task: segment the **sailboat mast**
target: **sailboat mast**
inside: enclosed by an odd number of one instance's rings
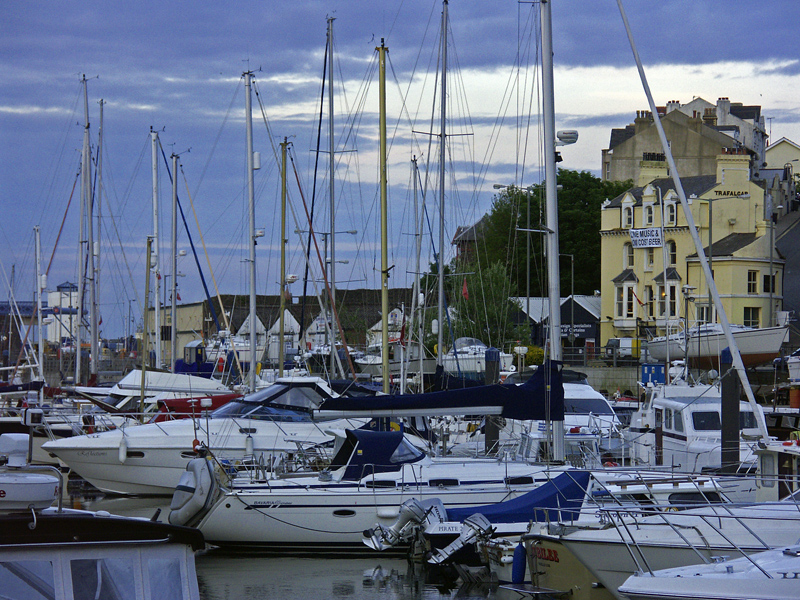
[[[380,133],[380,196],[381,210],[380,214],[381,240],[381,321],[382,343],[381,347],[382,365],[382,391],[388,394],[390,386],[388,317],[389,308],[388,287],[389,272],[388,259],[388,221],[387,174],[387,143],[386,120],[386,93],[385,78],[386,48],[382,37],[379,49],[379,111]]]
[[[542,48],[542,82],[545,167],[546,223],[548,229],[547,242],[547,261],[549,304],[549,339],[551,360],[562,361],[561,334],[559,249],[556,158],[555,147],[555,123],[551,1],[543,0],[540,4],[540,13]],[[554,460],[562,462],[565,458],[563,421],[552,421],[553,442],[552,455]]]
[[[81,210],[79,230],[79,252],[80,258],[77,306],[77,314],[78,324],[76,330],[75,369],[75,385],[80,384],[82,376],[82,341],[83,319],[83,298],[84,284],[87,274],[86,262],[87,258],[87,241],[85,237],[85,224],[87,212],[90,206],[90,195],[91,179],[90,174],[88,96],[86,75],[82,75],[82,82],[84,93],[84,112],[85,120],[81,169]],[[89,212],[89,219],[91,222],[91,213]]]
[[[98,154],[96,200],[96,235],[92,235],[96,240],[92,246],[93,260],[93,268],[92,287],[94,298],[92,302],[93,309],[91,342],[92,356],[98,356],[93,362],[92,376],[96,376],[98,371],[98,363],[100,355],[99,342],[99,329],[101,318],[99,311],[99,297],[100,249],[102,242],[101,214],[103,187],[103,139],[104,131],[103,127],[104,119],[104,100],[100,98],[99,105]]]
[[[283,377],[284,373],[285,349],[285,321],[286,299],[286,217],[287,195],[287,153],[288,141],[286,136],[281,144],[281,220],[280,273],[280,302],[279,325],[278,373],[279,377]]]
[[[332,30],[334,18],[330,16],[327,20],[328,64],[328,102],[329,118],[328,122],[329,130],[329,185],[330,207],[330,257],[329,264],[330,300],[331,304],[330,311],[331,318],[330,323],[331,340],[330,347],[330,376],[334,377],[336,363],[335,358],[336,354],[335,331],[333,324],[333,315],[335,311],[335,299],[336,295],[335,278],[335,191],[334,186],[335,154],[334,131],[334,100],[333,77],[333,34]]]
[[[250,277],[250,310],[249,314],[250,326],[250,355],[249,378],[251,391],[256,390],[256,343],[257,339],[256,322],[256,281],[255,246],[256,240],[254,198],[254,163],[252,117],[251,81],[252,72],[244,72],[246,93],[245,95],[246,109],[246,147],[248,198],[249,222],[249,255]]]
[[[178,155],[174,154],[171,155],[172,163],[172,204],[171,237],[170,252],[171,250],[171,267],[172,279],[171,298],[170,321],[170,371],[174,373],[177,357],[177,321],[177,279],[178,275],[177,268],[177,232],[178,186],[177,179]]]
[[[151,249],[153,254],[151,266],[154,270],[155,277],[154,284],[154,329],[155,351],[155,367],[160,368],[162,360],[161,341],[160,271],[159,242],[159,205],[158,188],[159,184],[158,173],[158,133],[151,128],[151,132],[152,192],[153,241]]]
[[[39,226],[34,226],[35,239],[36,265],[36,291],[37,313],[38,347],[38,353],[37,357],[38,361],[39,377],[44,382],[43,354],[44,350],[44,341],[42,315],[42,293],[45,287],[43,284],[44,278],[41,272],[41,249],[40,230]],[[41,400],[42,394],[42,389],[39,394]]]
[[[447,22],[448,0],[443,0],[441,46],[442,66],[440,110],[441,119],[440,128],[440,150],[439,183],[440,200],[439,205],[439,244],[437,260],[438,278],[438,309],[437,313],[438,325],[437,350],[437,366],[443,366],[444,340],[444,301],[445,297],[444,284],[445,204],[445,176],[446,154],[446,131],[447,67]]]

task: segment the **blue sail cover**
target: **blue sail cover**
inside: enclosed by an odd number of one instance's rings
[[[334,471],[346,466],[342,480],[358,480],[368,475],[387,472],[392,472],[400,470],[403,464],[416,462],[424,458],[424,453],[405,440],[403,432],[399,431],[373,431],[361,429],[353,430],[347,429],[345,440],[331,462],[330,469]]]
[[[479,512],[492,523],[518,523],[568,520],[577,517],[585,497],[590,475],[588,471],[573,470],[563,473],[525,494],[513,499],[489,505],[446,509],[448,520],[454,522],[460,522]]]
[[[540,366],[529,380],[520,385],[489,385],[419,394],[392,395],[368,397],[343,397],[326,399],[319,410],[314,411],[315,416],[322,417],[334,413],[352,416],[388,416],[395,415],[434,414],[437,410],[447,414],[497,414],[509,419],[528,420],[547,420],[547,389],[550,389],[549,419],[562,422],[564,418],[564,395],[560,362],[546,361],[544,365]]]

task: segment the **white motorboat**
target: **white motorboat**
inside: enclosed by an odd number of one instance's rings
[[[794,545],[800,537],[800,511],[795,501],[746,505],[718,504],[676,512],[663,512],[653,515],[627,509],[602,509],[601,521],[593,525],[574,527],[567,525],[555,525],[540,534],[544,539],[552,535],[565,547],[594,575],[595,579],[622,600],[624,596],[616,591],[633,573],[646,569],[653,571],[680,566],[712,562],[714,557],[724,555],[734,558],[778,547]]]
[[[619,588],[619,592],[631,600],[796,600],[800,595],[800,546],[793,546],[765,551],[733,560],[721,557],[709,564],[684,566],[651,572],[637,573],[632,576]]]
[[[688,333],[684,331],[666,336],[653,337],[648,343],[648,351],[653,359],[662,362],[669,359],[686,359],[692,367],[719,368],[719,356],[728,345],[721,324],[705,324],[689,328]],[[745,366],[753,366],[769,362],[779,355],[781,345],[788,339],[788,326],[781,326],[761,328],[755,328],[731,324],[730,327]]]
[[[417,342],[409,340],[405,347],[401,346],[399,338],[388,342],[390,375],[394,378],[399,377],[404,368],[406,374],[417,374],[420,370],[420,351],[424,352],[424,348]],[[382,358],[381,343],[369,345],[363,355],[354,359],[355,366],[360,372],[377,377],[382,376]],[[432,376],[435,372],[436,362],[434,357],[422,357],[422,373],[426,376]]]
[[[670,467],[681,472],[694,473],[706,469],[719,469],[721,465],[721,393],[719,381],[714,384],[690,383],[680,376],[667,385],[647,386],[644,400],[632,414],[629,428],[624,431],[626,446],[629,450],[632,464]],[[748,403],[740,401],[739,410],[740,420],[739,471],[748,471],[755,468],[757,442],[759,438],[758,419],[763,419],[763,410],[759,407],[760,415],[756,415]],[[745,500],[732,495],[733,500]]]
[[[449,509],[493,503],[516,497],[537,487],[568,467],[555,468],[522,462],[491,459],[432,459],[415,447],[403,433],[349,430],[336,433],[335,455],[328,470],[315,474],[292,474],[282,477],[274,473],[252,473],[250,477],[241,474],[227,485],[209,509],[190,514],[183,510],[183,502],[174,503],[170,518],[173,523],[196,525],[210,543],[232,550],[344,553],[363,552],[362,532],[378,523],[388,525],[394,522],[404,501],[413,497],[421,501],[436,497]],[[208,487],[203,485],[204,497],[193,503],[199,506],[207,504]]]
[[[486,352],[489,348],[485,343],[475,338],[464,337],[456,339],[451,349],[441,357],[444,370],[451,374],[469,377],[482,377],[486,370]],[[510,372],[514,371],[513,357],[510,353],[499,352],[500,371]]]
[[[786,362],[789,376],[789,379],[793,382],[800,382],[800,348],[786,358]]]
[[[0,437],[0,453],[9,461],[0,470],[0,540],[0,587],[4,598],[52,598],[56,600],[78,600],[86,598],[126,598],[145,600],[168,597],[178,600],[200,600],[194,559],[195,552],[206,548],[201,534],[193,529],[175,526],[147,519],[114,516],[107,513],[71,510],[51,505],[61,500],[62,479],[59,471],[45,467],[32,467],[24,463],[28,447],[28,436],[24,434],[5,434]]]
[[[325,399],[339,396],[319,377],[293,377],[280,379],[273,385],[237,400],[233,400],[210,414],[206,411],[196,418],[134,426],[124,425],[110,431],[48,442],[42,447],[59,458],[90,483],[103,491],[126,494],[172,494],[178,481],[188,462],[197,456],[196,450],[202,447],[213,452],[217,458],[234,466],[246,459],[277,466],[278,461],[292,460],[301,455],[300,446],[321,444],[331,439],[323,430],[331,426],[338,427],[361,426],[368,420],[364,419],[310,421],[310,410],[319,406]]]

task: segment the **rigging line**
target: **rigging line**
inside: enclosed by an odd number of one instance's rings
[[[323,118],[325,89],[326,76],[327,72],[327,58],[329,47],[326,35],[326,42],[323,60],[323,67],[322,82],[320,98],[320,107],[317,131],[317,137],[312,187],[310,216],[309,221],[313,222],[316,200],[317,180],[321,141],[321,130]],[[308,242],[306,246],[304,275],[303,280],[303,301],[301,307],[300,332],[305,331],[305,311],[306,303],[305,298],[307,294],[309,269],[311,233],[311,230],[309,227],[308,238]]]
[[[241,86],[237,85],[230,103],[224,117],[213,143],[206,162],[202,170],[194,193],[197,194],[206,174],[219,142],[223,131],[230,117],[234,104],[237,100],[240,87]]]
[[[246,508],[246,510],[253,510],[264,516],[282,524],[299,529],[318,533],[341,534],[354,534],[361,533],[361,530],[344,532],[338,531],[330,531],[303,526],[298,524],[283,520],[262,510],[255,505],[251,505],[246,502],[240,497],[239,493],[232,491],[234,497],[242,503]]]
[[[179,167],[183,176],[188,197],[198,230],[205,257],[209,267],[222,314],[225,322],[225,328],[229,330],[230,326],[227,318],[211,264],[210,259],[191,193],[188,186],[188,182],[182,164]],[[181,215],[189,240],[204,290],[207,298],[211,299],[207,284],[202,272],[196,250],[188,226],[183,209],[179,201],[178,203]],[[209,307],[212,313],[218,331],[221,331],[219,320],[213,305],[213,301],[209,301]]]
[[[355,376],[355,370],[346,340],[344,329],[341,324],[340,318],[335,305],[331,301],[331,311],[336,321],[337,327],[339,330],[343,347],[351,373]],[[327,269],[324,268],[324,264],[316,237],[312,235],[317,255],[322,272],[328,298],[332,298],[330,284],[327,275]],[[289,156],[296,179],[300,196],[307,219],[310,219],[310,215],[301,184],[294,159],[293,151]],[[338,354],[335,350],[335,345],[332,345],[331,351],[334,353],[336,361],[339,365],[340,369],[342,368]],[[313,226],[309,220],[309,230],[313,230]],[[321,307],[322,309],[322,303],[318,297]],[[292,206],[292,211],[294,215],[294,209]]]

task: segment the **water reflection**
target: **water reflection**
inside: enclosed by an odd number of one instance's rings
[[[454,573],[444,572],[433,572],[405,560],[377,555],[351,559],[228,555],[212,550],[198,555],[196,562],[201,600],[293,600],[309,598],[314,600],[337,599],[360,600],[436,600],[454,598],[472,599],[503,598],[505,591],[494,586],[459,587]],[[149,518],[158,514],[157,520],[166,521],[169,511],[170,497],[123,497],[105,496],[92,490],[71,485],[64,505],[93,511],[104,510],[113,514]]]

